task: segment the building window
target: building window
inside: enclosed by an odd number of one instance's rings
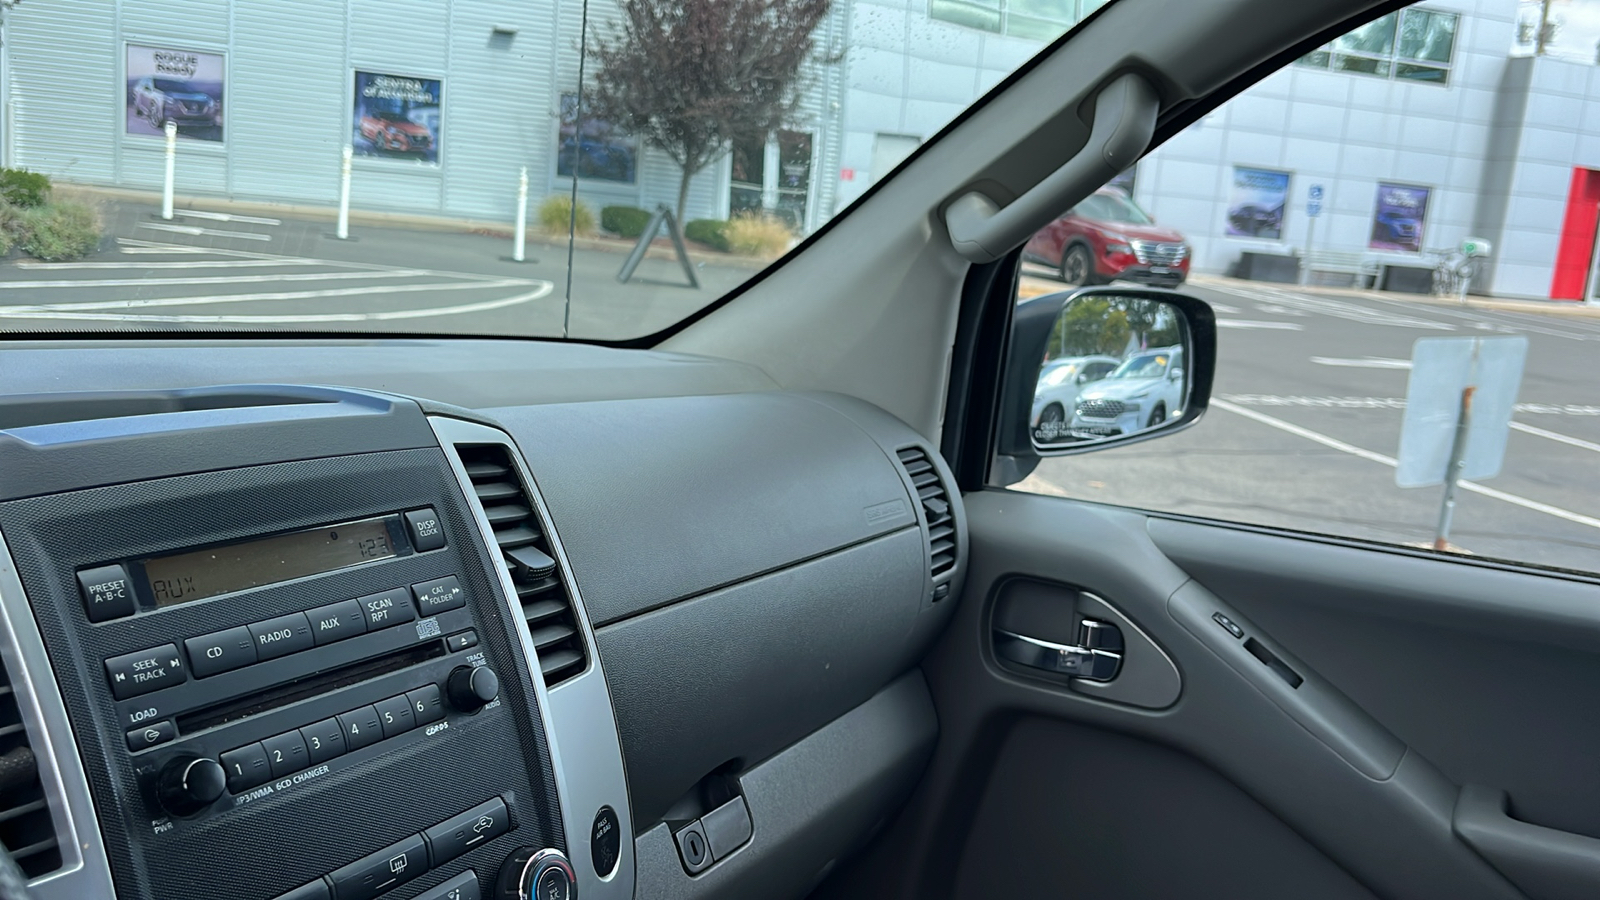
[[[636,181],[637,146],[634,140],[608,120],[595,117],[586,106],[580,117],[577,94],[563,93],[560,99],[560,128],[557,161],[557,175],[563,177],[575,176],[585,179],[632,184]]]
[[[931,18],[981,30],[1043,41],[1052,41],[1109,0],[930,0],[929,13]]]
[[[731,154],[729,216],[742,212],[766,213],[782,220],[798,233],[806,228],[813,153],[813,136],[806,132],[778,130],[767,140],[738,140],[733,142]]]
[[[1456,13],[1410,8],[1380,18],[1359,27],[1297,60],[1303,66],[1389,78],[1447,84],[1459,17]]]

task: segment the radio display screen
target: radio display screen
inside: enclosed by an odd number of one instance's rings
[[[390,534],[392,515],[315,528],[227,545],[143,560],[143,567],[148,587],[157,607],[168,607],[397,556]]]

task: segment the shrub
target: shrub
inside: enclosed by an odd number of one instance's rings
[[[29,208],[38,207],[46,202],[51,186],[49,176],[20,169],[0,168],[0,199],[16,207]]]
[[[575,225],[575,232],[580,235],[593,233],[596,224],[592,210],[580,201],[577,206],[575,221],[572,216],[571,198],[567,195],[556,195],[548,198],[541,203],[538,209],[538,220],[541,230],[556,234],[566,234],[570,225]]]
[[[606,231],[624,238],[636,238],[640,236],[652,216],[647,210],[626,206],[606,206],[601,209],[600,225]]]
[[[787,251],[793,238],[791,231],[784,221],[773,216],[755,212],[740,212],[727,224],[726,239],[729,251],[741,255],[764,257],[776,257]]]
[[[30,255],[40,259],[52,261],[77,259],[96,249],[100,238],[100,223],[98,214],[92,206],[81,202],[69,200],[51,203],[26,210],[21,217],[21,247]]]
[[[684,236],[688,239],[706,245],[723,252],[730,251],[727,234],[730,223],[725,220],[700,219],[689,221],[684,227]]]

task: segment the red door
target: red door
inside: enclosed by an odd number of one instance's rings
[[[1588,277],[1593,261],[1597,223],[1600,219],[1600,171],[1574,167],[1569,191],[1569,195],[1551,290],[1551,299],[1584,300]]]

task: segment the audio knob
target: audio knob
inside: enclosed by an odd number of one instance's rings
[[[578,894],[575,874],[568,860],[560,851],[553,849],[536,850],[531,847],[524,847],[509,857],[501,868],[494,897],[509,900],[576,900]]]
[[[181,816],[191,815],[212,804],[224,793],[226,786],[226,772],[217,760],[195,757],[180,757],[171,761],[163,768],[158,785],[158,800],[168,812]]]
[[[447,678],[446,693],[452,706],[458,710],[465,712],[475,712],[498,697],[499,682],[496,673],[488,667],[461,666],[454,669]]]

